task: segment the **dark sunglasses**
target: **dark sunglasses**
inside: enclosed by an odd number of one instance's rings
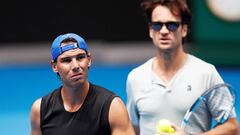
[[[181,23],[179,22],[170,21],[168,22],[164,22],[166,23],[160,22],[151,22],[150,24],[152,29],[156,31],[160,31],[164,24],[168,30],[172,32],[175,32],[177,30]]]

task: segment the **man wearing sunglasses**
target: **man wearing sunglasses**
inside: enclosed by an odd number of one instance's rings
[[[143,64],[131,71],[128,76],[127,83],[127,107],[130,118],[136,130],[137,134],[146,135],[152,135],[156,133],[156,126],[158,121],[162,119],[167,119],[176,124],[175,126],[176,134],[186,134],[179,128],[186,112],[194,102],[199,95],[205,90],[216,84],[224,82],[214,66],[184,51],[183,46],[184,40],[188,34],[191,17],[190,11],[185,1],[186,0],[143,0],[141,5],[149,25],[149,35],[156,49],[156,55]],[[216,135],[219,134],[235,134],[238,124],[234,114],[232,118],[228,119],[224,124],[220,125],[213,129],[208,131],[202,130],[200,129],[202,133],[206,132],[207,133]],[[205,128],[209,129],[211,128],[205,126],[210,124],[200,120],[199,121],[200,125]],[[211,112],[214,116],[214,112]]]

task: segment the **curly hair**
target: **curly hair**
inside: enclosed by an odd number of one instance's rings
[[[147,20],[147,22],[151,22],[152,12],[156,6],[161,5],[168,7],[172,13],[173,14],[177,16],[180,16],[182,21],[182,24],[186,24],[189,25],[191,21],[191,15],[190,11],[186,2],[186,0],[143,0],[141,3],[141,7]]]

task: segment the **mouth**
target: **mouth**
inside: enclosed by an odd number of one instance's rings
[[[160,38],[160,43],[163,44],[169,44],[170,43],[170,39],[168,38]]]
[[[70,77],[73,79],[79,79],[83,78],[83,74],[82,73],[78,73],[73,75]]]

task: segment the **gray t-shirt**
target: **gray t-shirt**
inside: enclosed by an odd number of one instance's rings
[[[213,65],[203,61],[200,59],[188,54],[187,59],[183,66],[177,72],[168,84],[167,86],[162,79],[155,74],[152,70],[152,66],[154,58],[150,59],[145,63],[134,69],[129,73],[127,81],[127,107],[130,118],[134,126],[139,127],[141,135],[151,135],[155,134],[156,130],[156,126],[157,122],[161,119],[167,119],[174,123],[180,127],[184,116],[187,111],[191,106],[196,99],[206,90],[215,84],[222,83],[223,81],[216,69]]]

